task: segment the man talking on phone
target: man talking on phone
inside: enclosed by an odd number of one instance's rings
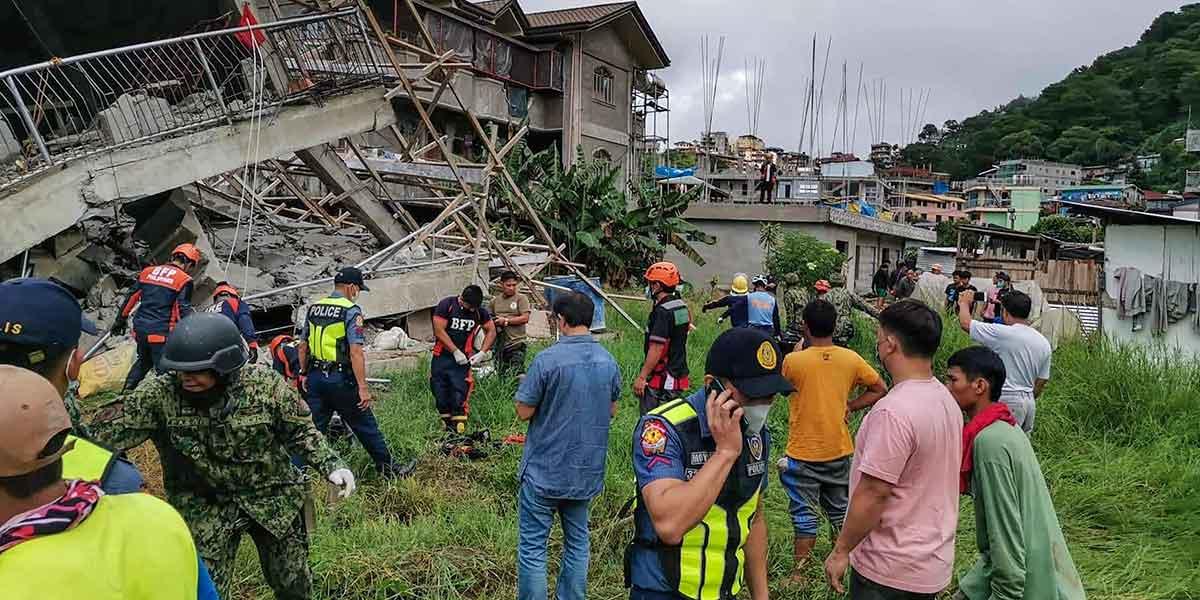
[[[760,330],[738,328],[725,331],[712,345],[706,359],[705,388],[686,398],[666,403],[644,415],[636,428],[633,443],[633,460],[638,486],[634,539],[626,550],[625,571],[631,600],[704,600],[736,597],[745,582],[753,600],[767,600],[767,527],[761,512],[761,495],[767,484],[770,441],[766,421],[774,397],[794,391],[781,374],[782,355],[776,342]]]

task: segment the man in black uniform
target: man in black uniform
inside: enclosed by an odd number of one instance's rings
[[[633,383],[633,392],[640,402],[640,409],[643,414],[670,400],[677,398],[690,388],[686,348],[691,319],[689,308],[676,292],[676,288],[682,282],[675,264],[668,262],[659,262],[650,266],[645,275],[648,295],[655,301],[648,320],[644,347],[645,357],[642,367]]]
[[[432,319],[436,343],[432,350],[431,373],[430,383],[436,407],[447,431],[459,434],[465,433],[469,407],[469,400],[474,384],[471,367],[489,359],[497,334],[491,314],[483,306],[483,290],[475,284],[465,287],[460,296],[446,298],[435,307]],[[475,337],[481,327],[486,335],[479,349],[475,349]]]

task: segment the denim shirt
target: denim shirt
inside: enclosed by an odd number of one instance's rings
[[[609,352],[589,335],[563,336],[557,343],[538,354],[531,363],[516,395],[516,402],[537,408],[531,420],[518,475],[519,482],[530,484],[539,495],[547,498],[581,500],[591,499],[602,491],[612,406],[619,399],[623,386],[618,366]]]

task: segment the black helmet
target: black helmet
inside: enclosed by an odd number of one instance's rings
[[[223,376],[229,375],[244,366],[248,361],[248,351],[237,326],[229,319],[219,313],[193,313],[180,321],[167,340],[160,365],[164,371],[194,372],[212,370]]]

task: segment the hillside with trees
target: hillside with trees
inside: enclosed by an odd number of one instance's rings
[[[1037,98],[1019,97],[1005,105],[960,121],[949,120],[941,127],[926,125],[917,143],[911,144],[901,152],[902,161],[916,165],[932,165],[937,170],[951,173],[955,179],[967,179],[991,167],[998,161],[1013,158],[1041,158],[1083,165],[1115,165],[1128,163],[1135,155],[1161,153],[1162,161],[1150,172],[1131,171],[1131,180],[1144,188],[1160,190],[1182,190],[1185,170],[1199,168],[1200,160],[1187,154],[1181,142],[1187,127],[1190,108],[1196,108],[1195,119],[1200,124],[1200,4],[1192,4],[1158,16],[1135,45],[1103,55],[1089,66],[1079,67],[1061,81],[1047,86]]]

